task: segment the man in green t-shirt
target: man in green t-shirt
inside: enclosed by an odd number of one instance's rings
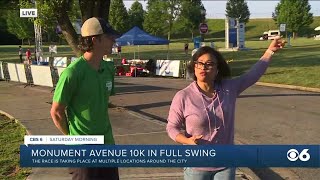
[[[80,49],[85,53],[66,68],[62,73],[57,84],[54,95],[51,111],[51,116],[56,127],[65,135],[104,135],[104,143],[114,145],[114,140],[112,130],[107,109],[108,106],[109,96],[114,94],[114,69],[113,64],[102,60],[102,57],[111,53],[113,45],[118,34],[104,19],[94,17],[85,21],[81,28],[81,34]],[[79,180],[102,179],[119,179],[118,168],[73,168],[73,179]]]

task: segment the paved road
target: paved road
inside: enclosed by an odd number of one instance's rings
[[[239,98],[237,103],[236,118],[236,141],[247,144],[319,144],[320,134],[318,133],[320,129],[319,123],[320,111],[320,94],[275,88],[257,86],[253,86],[244,92]],[[112,116],[120,118],[112,120],[117,142],[121,144],[134,143],[140,144],[154,142],[172,143],[164,131],[164,126],[158,121],[166,121],[169,108],[172,98],[177,91],[187,86],[191,82],[182,79],[156,78],[136,78],[116,77],[117,95],[111,98],[112,103],[118,106],[122,106],[145,116],[155,119],[152,123],[142,120],[143,118],[134,117],[121,109],[115,108],[111,111]],[[59,134],[52,122],[49,114],[50,102],[52,98],[51,89],[40,87],[31,87],[23,88],[22,84],[9,83],[1,81],[0,84],[0,109],[12,114],[18,119],[34,134]],[[283,178],[288,177],[292,179],[301,179],[306,180],[319,179],[320,175],[319,169],[301,168],[271,168],[281,174]],[[266,179],[281,179],[281,177],[268,169],[254,169],[261,178]],[[129,169],[122,170],[122,176],[128,179],[132,178],[132,174],[136,175],[138,174],[142,177],[149,173],[144,169]],[[168,173],[167,176],[180,176],[180,170],[175,169],[174,172],[164,170],[158,174]],[[127,118],[121,118],[121,116],[131,116]],[[55,175],[59,174],[61,170],[59,169]],[[132,119],[128,122],[124,119]],[[157,142],[153,141],[157,138]],[[42,173],[45,173],[42,168]]]
[[[237,101],[235,133],[237,141],[246,144],[320,144],[320,94],[307,92],[284,89],[259,86],[253,86],[240,95]],[[155,78],[134,78],[118,77],[116,79],[117,95],[111,98],[112,103],[122,106],[145,115],[165,122],[167,117],[172,98],[177,91],[187,86],[191,82],[183,79]],[[306,180],[315,179],[320,179],[320,169],[310,168],[272,168],[276,171],[288,176]],[[262,170],[256,169],[258,174]],[[269,170],[264,169],[264,172]]]

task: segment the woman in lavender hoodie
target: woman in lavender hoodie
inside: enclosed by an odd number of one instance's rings
[[[272,54],[284,46],[284,42],[278,37],[272,41],[268,48],[260,59],[248,72],[241,76],[236,78],[230,79],[230,70],[225,60],[219,52],[210,47],[201,47],[193,56],[189,69],[190,73],[194,74],[194,81],[189,86],[178,92],[173,98],[168,117],[167,131],[170,138],[179,143],[187,145],[224,144],[234,144],[234,119],[236,98],[246,89],[259,80],[266,70],[271,60]],[[215,167],[208,167],[204,168],[184,168],[184,178],[187,180],[216,180],[235,179],[235,168]],[[181,130],[183,126],[186,128],[183,134]]]

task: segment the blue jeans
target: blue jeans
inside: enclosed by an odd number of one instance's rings
[[[222,170],[214,171],[203,171],[197,170],[190,168],[184,168],[184,180],[235,180],[235,168],[227,168]]]

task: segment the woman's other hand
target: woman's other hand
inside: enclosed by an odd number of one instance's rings
[[[188,139],[188,145],[197,145],[198,144],[198,140],[202,138],[204,136],[202,135],[196,135],[194,136],[193,136],[189,138]]]

